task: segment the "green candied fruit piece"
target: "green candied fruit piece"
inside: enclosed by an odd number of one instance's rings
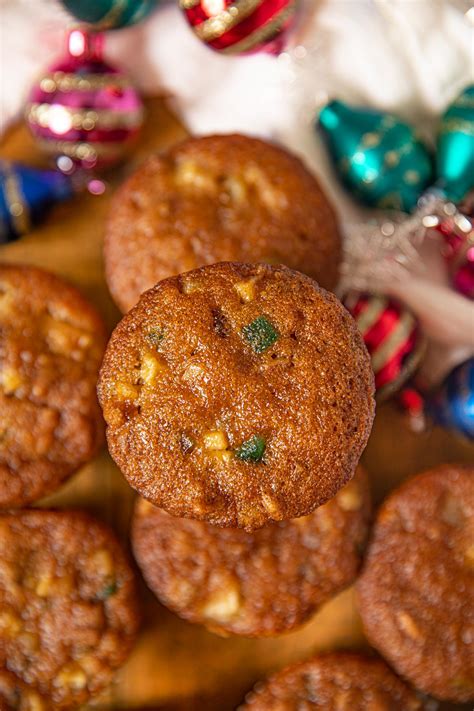
[[[114,595],[117,591],[117,584],[114,580],[104,587],[99,596],[100,599],[104,600],[109,598]]]
[[[235,456],[243,461],[254,462],[260,462],[263,458],[266,446],[266,443],[264,438],[258,435],[254,435],[249,439],[243,442],[241,446],[235,451]]]
[[[274,327],[265,316],[259,316],[249,324],[243,327],[242,332],[244,338],[252,347],[256,353],[262,353],[271,346],[278,340],[279,335]]]
[[[145,335],[150,344],[156,347],[160,345],[164,338],[164,329],[160,327],[154,327]]]

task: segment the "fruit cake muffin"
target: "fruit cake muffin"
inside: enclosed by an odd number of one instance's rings
[[[129,482],[143,497],[175,516],[196,518],[223,526],[239,526],[251,531],[272,520],[283,520],[305,515],[332,497],[352,476],[371,429],[374,412],[373,377],[369,356],[353,319],[334,296],[319,288],[312,279],[284,267],[224,263],[210,266],[164,280],[143,295],[138,304],[119,323],[108,344],[99,380],[99,396],[105,417],[110,452]]]
[[[333,652],[320,655],[301,663],[290,666],[259,683],[249,695],[238,711],[296,711],[314,709],[325,711],[421,711],[423,705],[414,692],[392,673],[388,667],[380,660],[360,654],[347,652]]]
[[[137,501],[132,529],[132,538],[135,557],[149,586],[165,605],[187,620],[205,625],[214,631],[252,636],[274,635],[293,629],[302,624],[326,601],[353,582],[358,571],[368,529],[369,497],[367,476],[360,468],[352,480],[332,500],[305,517],[269,525],[252,534],[239,529],[220,529],[204,522],[174,518],[143,499]]]
[[[445,465],[414,477],[389,496],[378,515],[363,572],[358,584],[358,594],[361,617],[369,640],[387,660],[396,671],[419,689],[438,698],[462,702],[474,697],[474,468],[457,465]]]
[[[49,707],[45,699],[38,692],[31,688],[17,677],[5,669],[0,667],[0,711],[48,711]]]
[[[114,670],[122,664],[131,649],[137,630],[137,612],[134,577],[128,561],[113,533],[104,525],[84,513],[67,511],[26,510],[13,514],[0,516],[0,668],[5,668],[27,686],[30,693],[34,692],[47,700],[45,711],[75,709],[110,683]],[[25,694],[20,683],[17,687],[21,700]]]
[[[103,423],[95,391],[98,372],[106,341],[104,326],[98,314],[76,289],[49,273],[33,267],[0,264],[0,508],[20,507],[54,491],[70,475],[94,456],[103,441]]]
[[[114,199],[106,232],[104,252],[107,282],[114,299],[124,313],[132,307],[143,292],[164,278],[208,264],[225,261],[281,263],[307,274],[330,290],[336,285],[341,249],[341,243],[334,212],[316,180],[296,157],[269,143],[239,135],[191,138],[161,155],[153,156],[127,180]]]

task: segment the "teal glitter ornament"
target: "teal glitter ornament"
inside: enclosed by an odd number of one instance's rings
[[[448,199],[458,203],[474,185],[474,85],[470,85],[462,92],[448,108],[441,119],[437,147],[437,171],[440,186]]]
[[[76,19],[91,25],[94,30],[99,31],[118,29],[137,23],[146,17],[157,5],[157,0],[62,0],[62,3],[69,12]]]
[[[410,212],[414,209],[420,196],[433,181],[433,163],[429,152],[411,127],[394,116],[377,110],[350,107],[341,101],[334,100],[323,108],[316,123],[324,139],[342,182],[360,201],[369,206]]]

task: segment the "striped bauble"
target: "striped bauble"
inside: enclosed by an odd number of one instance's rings
[[[224,54],[235,55],[252,53],[262,51],[277,53],[283,49],[286,34],[295,19],[297,0],[180,0],[181,7],[196,36],[209,47]]]
[[[114,163],[122,158],[141,127],[143,120],[143,104],[137,91],[128,77],[103,61],[100,55],[100,35],[90,35],[79,29],[73,29],[68,36],[68,56],[54,65],[38,79],[30,92],[25,111],[27,123],[39,147],[54,158],[65,157],[84,168],[103,167]]]
[[[416,319],[411,312],[395,300],[381,295],[363,294],[352,292],[345,297],[344,304],[353,316],[362,335],[371,358],[378,400],[383,400],[398,390],[413,374],[420,363],[425,349],[425,342]]]

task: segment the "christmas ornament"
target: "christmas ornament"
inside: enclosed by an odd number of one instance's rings
[[[474,84],[464,90],[449,107],[441,119],[437,147],[437,173],[440,180],[440,184],[449,200],[460,201],[474,184]]]
[[[33,224],[37,223],[51,206],[70,197],[74,193],[71,178],[56,171],[34,169],[15,163],[3,160],[0,163],[0,243],[11,241],[28,232]]]
[[[425,345],[416,320],[412,314],[395,301],[381,296],[351,292],[344,299],[344,304],[356,321],[370,355],[375,376],[375,383],[378,401],[384,400],[401,387],[415,371],[421,360]]]
[[[454,431],[472,440],[474,439],[474,357],[453,369],[437,392],[427,401],[427,410],[436,423]]]
[[[451,278],[454,288],[459,292],[470,299],[474,299],[474,227],[471,219],[474,215],[472,211],[469,216],[458,213],[451,219],[440,222],[438,229],[444,240],[442,251],[448,265]]]
[[[146,17],[157,6],[157,0],[62,0],[62,3],[69,12],[78,20],[82,22],[86,22],[93,26],[93,30],[106,30],[117,29],[137,23]]]
[[[433,181],[433,170],[431,158],[428,151],[411,127],[389,114],[369,109],[354,109],[339,101],[331,101],[319,114],[319,126],[338,173],[346,187],[362,202],[370,206],[398,209],[409,212],[416,206],[418,199],[427,186]]]
[[[30,129],[40,148],[56,158],[65,156],[84,168],[103,167],[114,163],[121,159],[138,132],[143,122],[143,104],[137,92],[127,76],[105,63],[101,58],[102,35],[90,35],[79,29],[73,29],[68,35],[68,56],[52,67],[31,90],[26,109],[26,118]]]
[[[285,36],[295,17],[297,0],[180,0],[180,5],[196,36],[209,47],[224,54],[233,55],[246,54],[260,51],[279,53],[284,45]]]
[[[352,108],[340,101],[332,101],[321,110],[317,123],[318,128],[327,146],[337,172],[344,185],[364,204],[375,207],[396,209],[411,212],[416,206],[426,188],[436,182],[437,186],[442,189],[445,199],[460,199],[474,184],[474,87],[468,87],[447,110],[441,121],[436,166],[437,172],[434,171],[429,152],[411,127],[394,116],[380,111],[361,108]]]

